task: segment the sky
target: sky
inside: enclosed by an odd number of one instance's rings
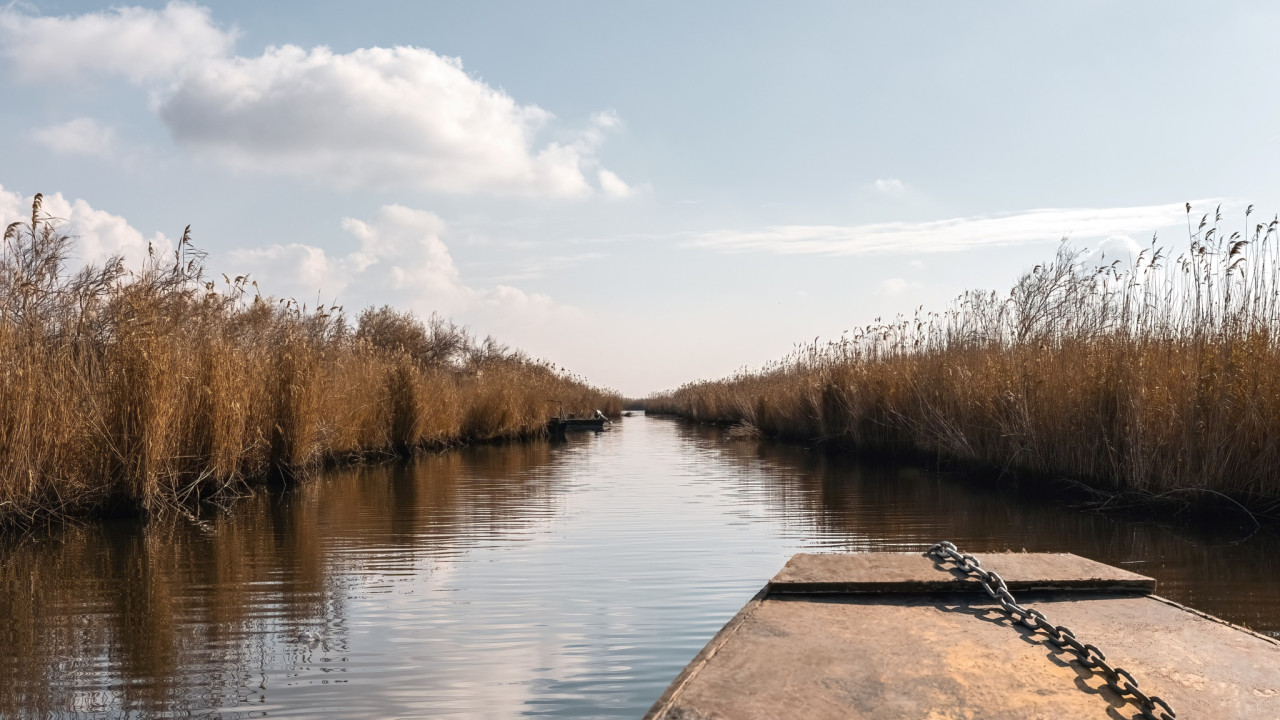
[[[1280,45],[1272,37],[1280,12],[1272,3],[1096,2],[1047,3],[653,2],[169,2],[126,4],[38,0],[0,5],[0,212],[6,223],[26,216],[36,191],[79,238],[79,263],[121,253],[137,264],[151,247],[169,249],[188,224],[213,273],[250,274],[265,294],[342,306],[353,318],[364,306],[389,304],[427,316],[435,311],[631,397],[759,366],[804,343],[922,307],[936,310],[968,288],[1005,289],[1019,273],[1051,257],[1060,241],[1121,256],[1158,239],[1174,249],[1187,243],[1185,202],[1243,224],[1245,205],[1268,217],[1280,210]]]

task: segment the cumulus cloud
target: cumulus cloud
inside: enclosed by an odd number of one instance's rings
[[[949,252],[977,248],[1059,240],[1064,237],[1081,238],[1103,238],[1133,234],[1144,235],[1185,222],[1185,206],[1171,204],[1122,208],[1096,209],[1044,209],[925,222],[900,222],[845,226],[814,226],[800,225],[772,226],[757,230],[725,230],[698,234],[693,237],[692,245],[736,252],[767,252],[786,254],[858,255],[865,254]],[[1218,201],[1204,200],[1197,205],[1211,205]]]
[[[158,10],[136,7],[122,7],[74,16],[39,16],[27,14],[13,3],[0,9],[0,50],[20,79],[46,81],[52,79],[73,80],[96,75],[121,75],[136,83],[163,81],[186,69],[226,56],[234,43],[236,32],[215,26],[208,9],[184,2],[170,2],[165,8]]]
[[[100,124],[92,118],[82,117],[61,124],[36,129],[31,135],[38,142],[57,153],[68,155],[83,155],[105,157],[110,156],[116,143],[113,129]]]
[[[614,197],[627,197],[633,194],[633,189],[622,180],[614,173],[606,169],[599,169],[598,176],[599,185],[606,195]]]
[[[124,256],[127,267],[136,267],[153,252],[160,257],[165,257],[174,250],[174,243],[162,233],[158,232],[148,236],[130,225],[125,218],[94,208],[83,199],[69,200],[59,192],[43,197],[42,212],[64,223],[67,231],[76,237],[76,263],[96,263],[116,255]],[[0,216],[6,226],[11,222],[29,219],[33,198],[9,191],[0,186]]]
[[[1128,235],[1123,234],[1111,235],[1100,242],[1090,255],[1106,256],[1116,259],[1132,260],[1137,258],[1144,248],[1141,244]]]
[[[149,90],[152,106],[177,143],[226,166],[242,170],[322,179],[340,186],[425,188],[433,191],[568,198],[600,193],[618,198],[631,194],[629,185],[599,162],[596,152],[606,135],[622,126],[612,111],[596,113],[581,131],[550,141],[541,140],[554,115],[534,104],[524,104],[465,70],[460,60],[415,47],[369,48],[338,54],[325,47],[272,46],[255,58],[234,55],[235,32],[216,27],[207,8],[173,1],[163,9],[123,8],[75,16],[48,17],[29,15],[11,6],[0,10],[0,48],[23,79],[120,75]]]
[[[874,181],[873,186],[876,190],[886,193],[902,193],[905,189],[905,184],[899,179],[890,178],[888,179],[878,179]]]
[[[250,272],[275,294],[328,303],[336,299],[352,305],[389,304],[425,315],[437,312],[469,321],[479,321],[488,329],[513,324],[536,324],[580,317],[575,308],[559,304],[545,294],[531,293],[505,284],[487,290],[466,283],[441,235],[447,230],[443,220],[431,213],[394,204],[382,207],[371,221],[345,217],[340,225],[357,243],[357,247],[344,255],[332,256],[322,248],[298,243],[232,251],[231,260],[238,272]]]
[[[481,288],[465,280],[441,236],[447,231],[445,223],[432,213],[392,204],[382,207],[371,221],[345,217],[340,224],[356,245],[346,254],[333,255],[318,247],[301,243],[280,244],[231,251],[226,261],[215,259],[217,265],[236,274],[247,273],[259,281],[263,294],[295,298],[301,302],[337,302],[351,308],[387,304],[426,316],[438,312],[528,347],[549,329],[571,332],[586,318],[584,312],[541,293],[531,292],[503,283]],[[143,234],[123,217],[92,207],[88,202],[54,193],[44,195],[42,214],[60,220],[77,240],[70,270],[122,254],[128,267],[135,268],[150,257],[170,258],[176,243],[163,233]],[[32,198],[0,187],[0,217],[5,225],[30,218]],[[575,257],[558,261],[571,264],[586,258]]]
[[[579,141],[535,146],[536,135],[552,116],[537,106],[518,104],[511,96],[466,73],[460,61],[414,47],[360,49],[348,54],[288,46],[269,49],[258,58],[233,58],[195,68],[158,101],[158,114],[178,142],[200,150],[228,165],[251,170],[322,176],[346,185],[415,185],[446,192],[485,192],[569,197],[589,194],[593,190],[585,172],[596,164],[592,154],[606,125],[595,123]],[[599,183],[612,195],[627,186],[602,168]]]

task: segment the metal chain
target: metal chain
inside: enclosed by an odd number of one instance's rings
[[[954,543],[944,541],[931,547],[927,554],[940,560],[955,562],[961,570],[976,578],[990,597],[997,602],[1008,617],[1033,631],[1043,631],[1054,645],[1074,653],[1082,665],[1103,675],[1109,688],[1122,697],[1136,703],[1147,720],[1174,720],[1176,714],[1167,703],[1157,696],[1148,696],[1138,689],[1138,683],[1127,670],[1110,665],[1102,651],[1090,644],[1082,644],[1067,627],[1050,623],[1039,611],[1019,605],[1009,591],[1005,581],[996,572],[982,568],[978,559],[970,554],[960,552]]]

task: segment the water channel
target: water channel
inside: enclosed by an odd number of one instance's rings
[[[919,468],[868,464],[793,445],[727,441],[720,430],[660,418],[633,417],[598,435],[572,436],[567,443],[474,447],[421,458],[411,463],[337,471],[288,492],[259,492],[222,511],[155,522],[92,524],[0,541],[0,717],[544,717],[638,718],[706,641],[796,551],[918,551],[944,537],[971,551],[1070,551],[1157,577],[1164,596],[1274,636],[1280,636],[1280,540],[1275,531],[1206,533],[1038,502]]]

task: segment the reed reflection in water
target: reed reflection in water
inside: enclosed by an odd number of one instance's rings
[[[1157,578],[1160,595],[1275,637],[1280,637],[1280,535],[1273,529],[1259,528],[1246,518],[1227,519],[1219,529],[1145,520],[1023,496],[977,478],[966,481],[953,474],[929,472],[917,467],[870,463],[846,456],[780,443],[725,443],[721,432],[704,426],[684,425],[683,438],[698,452],[712,454],[743,467],[743,491],[811,549],[837,551],[915,552],[944,538],[971,552],[1071,552]]]
[[[484,448],[426,457],[411,466],[367,468],[337,473],[283,494],[262,493],[237,503],[230,512],[150,523],[89,526],[9,541],[0,553],[0,716],[101,712],[180,715],[233,707],[254,715],[285,688],[312,684],[346,685],[352,658],[349,621],[352,598],[392,597],[401,582],[421,583],[467,549],[522,541],[553,513],[550,474],[556,465],[547,444]]]
[[[411,464],[339,472],[284,494],[257,494],[225,512],[153,523],[86,526],[10,541],[0,550],[0,716],[225,716],[638,717],[701,646],[793,552],[806,549],[914,551],[945,537],[975,551],[1070,551],[1156,575],[1164,595],[1266,632],[1280,634],[1279,542],[1273,532],[1220,538],[1064,509],[912,468],[867,464],[782,444],[726,442],[719,430],[639,416],[602,435],[576,437],[564,445],[533,444],[472,448],[423,458]]]

